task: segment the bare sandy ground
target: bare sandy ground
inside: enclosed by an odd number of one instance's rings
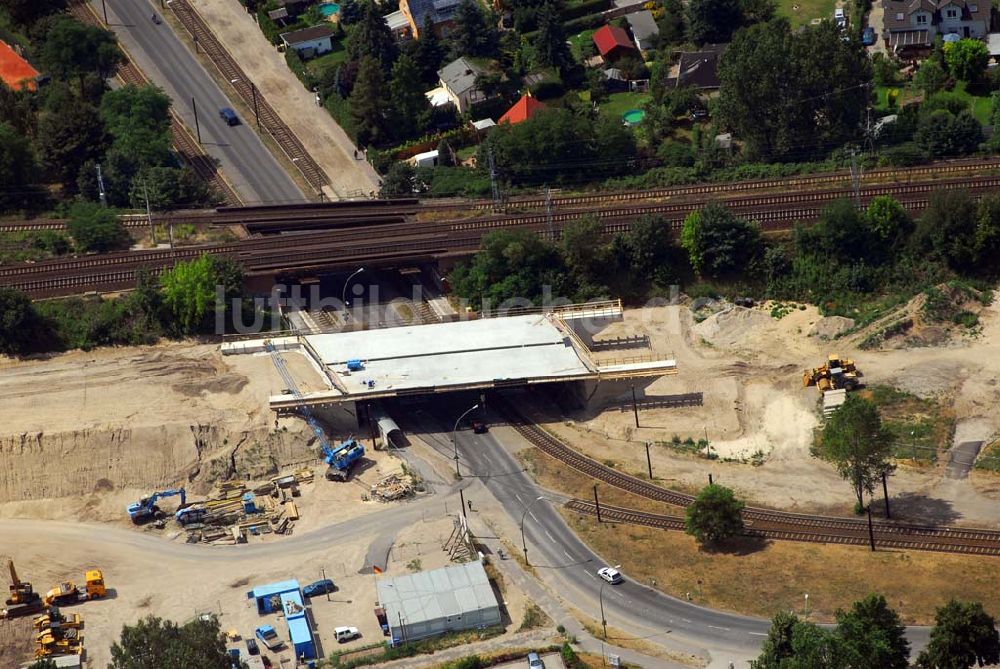
[[[824,320],[814,308],[795,309],[779,320],[771,317],[768,309],[730,309],[696,324],[687,307],[675,306],[626,311],[626,322],[614,325],[599,336],[646,334],[655,353],[677,359],[679,374],[658,379],[644,390],[647,397],[703,392],[703,406],[641,409],[639,429],[635,427],[627,387],[610,409],[581,411],[546,419],[549,427],[598,459],[618,461],[631,473],[646,475],[645,441],[665,442],[674,437],[711,440],[711,449],[723,458],[749,459],[756,453],[766,456],[764,466],[704,460],[660,446],[652,447],[653,474],[671,484],[694,489],[706,484],[708,473],[758,503],[796,510],[847,511],[852,503],[849,489],[832,468],[808,454],[813,432],[819,424],[819,392],[801,385],[802,370],[821,364],[829,352],[856,359],[868,383],[891,384],[923,397],[935,396],[951,403],[960,422],[955,442],[990,438],[1000,433],[1000,417],[991,410],[1000,398],[996,382],[1000,369],[1000,320],[995,305],[982,313],[982,333],[974,338],[958,338],[938,347],[868,351],[856,349],[858,337],[829,341],[808,333],[836,329],[840,324]],[[903,462],[890,482],[890,492],[897,500],[896,512],[932,523],[949,520],[980,524],[1000,524],[1000,510],[991,476],[976,473],[971,479],[953,480],[944,478],[944,456],[937,467],[913,467]]]
[[[334,197],[367,196],[373,190],[377,190],[379,182],[374,170],[367,161],[353,159],[354,144],[326,111],[315,105],[314,93],[308,91],[288,68],[283,56],[265,38],[256,24],[240,3],[229,0],[192,0],[192,4],[210,26],[218,39],[233,56],[281,118],[292,130],[330,180]]]

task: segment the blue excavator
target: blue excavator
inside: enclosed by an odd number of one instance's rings
[[[364,456],[365,452],[364,446],[359,442],[351,437],[336,446],[331,446],[327,440],[325,432],[311,412],[288,369],[279,351],[272,341],[267,340],[264,347],[270,354],[276,369],[289,390],[299,403],[299,410],[313,431],[320,446],[321,455],[323,460],[328,466],[325,476],[327,480],[338,481],[347,481],[354,464]]]
[[[127,512],[132,522],[138,524],[157,518],[160,513],[160,511],[156,504],[159,499],[179,495],[181,508],[186,505],[186,492],[184,488],[177,488],[154,492],[152,495],[142,498],[137,502],[130,504],[127,508]]]

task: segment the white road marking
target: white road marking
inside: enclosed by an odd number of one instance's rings
[[[564,554],[568,558],[572,560],[574,558],[565,550],[563,550]]]
[[[748,633],[749,635],[766,637],[769,634],[765,633],[749,632]]]
[[[520,497],[516,492],[514,495],[516,499],[517,499],[519,503],[523,504],[523,502]]]
[[[534,516],[533,512],[529,512],[529,514],[528,514],[531,518],[537,522],[539,522],[537,518]]]
[[[589,571],[584,572],[586,573],[591,577],[596,579],[597,577],[597,576]]]
[[[721,627],[712,625],[707,625],[707,627],[726,631],[730,631],[730,628]]]
[[[551,534],[548,530],[545,530],[545,533],[548,538],[553,542],[557,541],[556,540]]]
[[[689,623],[690,623],[692,622],[688,619],[686,619],[682,618],[683,621]]]

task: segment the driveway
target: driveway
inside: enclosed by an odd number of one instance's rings
[[[263,35],[253,19],[236,0],[192,0],[191,4],[212,29],[216,37],[236,60],[261,93],[303,144],[307,151],[329,178],[332,192],[326,193],[330,198],[365,197],[379,188],[378,176],[367,161],[354,159],[355,145],[328,113],[316,105],[314,93],[308,91],[288,68],[284,58]]]

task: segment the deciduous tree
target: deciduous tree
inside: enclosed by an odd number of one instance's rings
[[[688,35],[696,44],[727,42],[743,23],[743,14],[739,0],[692,0],[688,5],[687,15],[688,23]]]
[[[951,74],[957,79],[968,82],[977,81],[985,72],[990,56],[989,51],[986,44],[980,40],[967,38],[952,42],[945,42],[944,47],[945,61]]]
[[[843,653],[853,667],[869,667],[873,669],[907,669],[909,665],[909,643],[905,636],[905,627],[901,622],[899,615],[889,607],[884,597],[876,594],[871,594],[863,599],[855,602],[848,612],[841,611],[837,613],[837,633],[842,640]]]
[[[393,66],[389,87],[392,106],[391,112],[393,135],[400,140],[409,139],[425,130],[429,122],[431,113],[430,103],[425,95],[418,68],[414,60],[407,54],[401,54]]]
[[[67,187],[75,188],[76,179],[83,164],[90,160],[98,160],[106,147],[107,139],[103,124],[96,108],[77,99],[57,110],[45,112],[39,122],[38,148],[41,161],[47,173]]]
[[[352,116],[356,124],[359,145],[381,145],[389,139],[388,120],[386,115],[388,98],[382,71],[378,61],[374,57],[367,56],[361,60],[357,78],[349,99]]]
[[[737,217],[722,205],[711,203],[703,209],[693,212],[685,218],[681,234],[681,245],[688,253],[692,267],[701,274],[714,278],[743,273],[763,251],[763,243],[759,228],[755,225]]]
[[[984,611],[981,603],[961,602],[953,599],[937,610],[928,646],[918,657],[917,666],[923,669],[968,669],[974,666],[986,666],[1000,663],[1000,640],[995,619]]]
[[[118,218],[118,212],[91,202],[78,202],[70,208],[67,229],[78,249],[91,252],[105,252],[129,248],[130,236]]]
[[[385,73],[389,72],[397,53],[396,43],[376,0],[364,0],[360,19],[352,30],[348,43],[348,53],[353,60],[361,61],[367,57],[373,58]]]
[[[928,96],[932,95],[943,90],[948,80],[948,74],[937,60],[931,59],[927,59],[921,63],[913,78],[913,84]]]
[[[696,538],[701,544],[713,544],[737,536],[742,533],[744,526],[741,514],[745,504],[736,498],[732,490],[717,484],[711,484],[703,488],[686,510],[685,523],[685,531]]]
[[[555,296],[563,294],[565,274],[561,259],[556,249],[533,232],[524,230],[503,230],[490,233],[483,237],[480,251],[469,263],[457,266],[450,277],[451,284],[459,295],[472,301],[476,309],[483,305],[494,310],[509,300],[517,300],[522,306],[540,301],[547,285]]]
[[[23,293],[15,289],[6,287],[0,287],[0,354],[13,355],[26,352],[35,338],[38,319],[31,300]]]
[[[67,15],[54,22],[45,40],[41,54],[41,60],[47,71],[64,80],[78,78],[82,95],[85,75],[93,73],[106,77],[111,73],[111,69],[122,60],[123,56],[112,33],[99,27],[86,25]]]
[[[30,199],[30,187],[35,181],[37,169],[34,153],[29,140],[5,123],[0,123],[0,211],[10,210],[23,205]]]
[[[883,428],[877,408],[874,403],[855,394],[848,394],[846,402],[830,416],[823,430],[819,451],[822,456],[834,464],[841,476],[850,483],[855,494],[859,511],[864,508],[864,493],[871,494],[882,475],[892,472],[894,468],[892,461],[893,439],[891,434]]]
[[[120,640],[113,644],[111,650],[112,660],[107,669],[191,669],[195,667],[202,669],[229,669],[231,664],[217,619],[204,620],[199,618],[180,626],[171,621],[149,616],[140,620],[134,625],[123,626]]]
[[[454,17],[455,26],[450,35],[450,39],[454,56],[490,57],[496,55],[499,37],[494,23],[487,18],[487,12],[477,0],[461,0],[456,10]]]
[[[903,205],[890,196],[877,196],[869,204],[866,211],[866,216],[868,224],[878,241],[892,248],[898,247],[908,236],[913,228],[913,224]]]
[[[954,188],[939,190],[932,193],[927,206],[917,222],[912,242],[918,252],[929,253],[945,261],[954,269],[960,271],[971,269],[976,259],[976,204],[968,190]]]
[[[242,270],[231,260],[206,254],[193,261],[179,263],[161,275],[160,280],[164,306],[171,319],[170,324],[179,334],[191,334],[207,330],[212,324],[210,318],[220,310],[229,310],[230,304],[217,304],[217,297],[221,296],[226,301],[239,296],[242,288]]]
[[[150,85],[140,87],[128,85],[105,94],[101,100],[100,115],[112,140],[112,147],[138,166],[157,166],[171,163],[170,150],[170,99],[160,88]]]

